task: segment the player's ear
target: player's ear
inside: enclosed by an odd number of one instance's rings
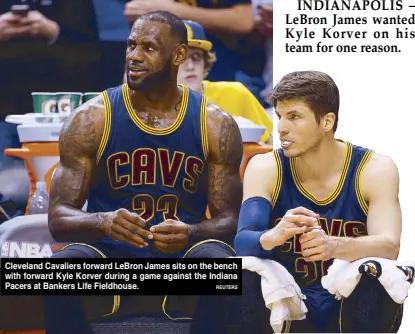
[[[323,127],[326,132],[327,132],[333,129],[335,123],[336,117],[334,113],[329,113],[324,116],[322,122],[323,120]]]
[[[178,66],[184,62],[187,58],[188,52],[188,48],[185,44],[181,44],[176,48],[175,53],[173,59],[173,61],[174,65]]]

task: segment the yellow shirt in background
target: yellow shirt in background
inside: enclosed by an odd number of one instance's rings
[[[240,82],[227,82],[223,81],[219,82],[212,82],[204,80],[203,82],[204,86],[204,95],[212,102],[228,113],[233,116],[239,116],[247,119],[258,125],[266,127],[266,130],[261,138],[261,142],[266,142],[269,138],[273,130],[273,123],[269,116],[253,94]]]

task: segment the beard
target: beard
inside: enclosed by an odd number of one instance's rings
[[[312,153],[318,151],[322,142],[324,138],[324,134],[323,136],[315,136],[315,137],[311,139],[311,141],[306,144],[303,144],[302,147],[286,151],[284,150],[283,152],[286,157],[291,158],[298,158],[307,155],[308,153]]]
[[[128,63],[126,69],[126,74],[128,87],[132,90],[137,91],[151,91],[156,90],[170,81],[172,70],[171,65],[172,59],[172,55],[166,62],[162,69],[156,72],[150,74],[138,82],[134,82],[130,77],[128,73]]]

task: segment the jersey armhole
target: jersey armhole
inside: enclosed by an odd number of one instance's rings
[[[201,128],[201,133],[202,147],[204,155],[205,161],[209,160],[208,159],[209,151],[208,141],[207,122],[207,108],[208,102],[207,97],[203,96],[201,104],[200,122]]]
[[[274,208],[280,192],[280,191],[282,183],[282,165],[278,150],[274,150],[273,155],[274,153],[274,157],[276,164],[276,175],[275,182],[273,188],[273,190],[271,196],[271,203]]]
[[[100,144],[98,150],[96,160],[96,165],[98,165],[101,159],[107,145],[110,133],[111,125],[111,106],[109,98],[107,91],[105,91],[102,93],[104,105],[104,129]]]
[[[367,217],[368,213],[368,205],[365,200],[361,189],[361,174],[363,170],[367,164],[371,156],[373,155],[374,151],[370,150],[366,151],[361,160],[357,169],[355,181],[355,189],[357,198],[360,206],[363,211],[366,215]]]

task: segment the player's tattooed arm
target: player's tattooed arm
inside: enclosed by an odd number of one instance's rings
[[[242,183],[240,175],[240,168],[243,152],[243,144],[239,128],[232,116],[222,111],[219,107],[211,103],[208,105],[207,116],[208,142],[209,151],[208,162],[208,194],[209,208],[212,218],[199,224],[191,225],[191,236],[192,242],[211,238],[233,243],[234,238],[236,234],[238,217],[240,207],[242,200]]]
[[[103,218],[101,214],[91,214],[81,210],[85,203],[89,192],[96,160],[97,151],[102,137],[104,125],[104,107],[102,97],[100,96],[81,106],[78,110],[74,111],[64,124],[62,128],[59,141],[60,161],[53,178],[51,187],[49,217],[49,227],[52,235],[58,241],[77,241],[86,242],[104,235],[95,227],[102,222]]]

